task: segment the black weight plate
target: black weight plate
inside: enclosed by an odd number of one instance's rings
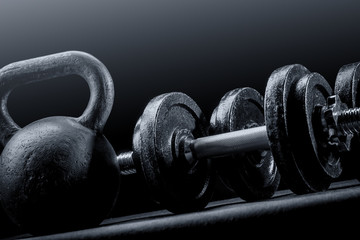
[[[272,196],[278,188],[280,181],[280,175],[277,168],[270,151],[264,150],[258,150],[245,153],[231,155],[214,159],[219,175],[226,185],[233,190],[243,199],[250,201],[268,198]],[[211,134],[217,134],[250,128],[264,125],[263,97],[255,89],[249,88],[238,88],[227,93],[223,96],[219,104],[212,113],[210,124]]]
[[[188,132],[191,136],[195,138],[207,136],[208,123],[201,110],[195,102],[188,95],[181,93],[175,92],[160,95],[154,98],[149,102],[135,128],[133,141],[134,159],[135,163],[143,174],[146,181],[155,200],[170,211],[176,213],[200,210],[204,208],[212,197],[215,180],[215,175],[211,165],[211,161],[206,159],[202,160],[190,165],[180,152],[177,136],[178,132]]]
[[[302,165],[306,159],[303,159],[304,156],[298,156],[294,149],[301,147],[304,143],[299,141],[294,143],[294,139],[298,136],[292,136],[289,127],[292,124],[296,124],[300,121],[307,121],[296,118],[292,119],[289,116],[289,110],[295,111],[294,117],[297,110],[300,114],[301,109],[293,109],[291,102],[294,98],[293,94],[296,90],[297,82],[303,77],[310,73],[304,66],[297,64],[282,67],[274,71],[269,78],[265,92],[265,104],[264,108],[265,114],[265,123],[267,128],[270,146],[273,156],[279,170],[284,183],[295,193],[300,194],[311,192],[326,190],[330,184],[329,181],[320,181],[319,185],[311,182],[303,172]],[[305,131],[299,134],[307,134]]]
[[[348,64],[341,67],[338,73],[336,78],[334,90],[335,94],[339,95],[340,99],[344,103],[350,108],[355,108],[360,107],[360,93],[359,95],[360,87],[359,83],[360,79],[360,62],[355,62],[357,63]],[[360,163],[358,160],[358,156],[360,156],[360,139],[359,134],[355,134],[351,141],[350,151],[343,153],[341,157],[344,165],[344,175],[348,176],[355,177],[360,180]]]
[[[360,85],[359,86],[360,74],[360,62],[349,64],[341,67],[337,75],[334,89],[334,93],[338,95],[343,103],[347,104],[348,107],[360,107],[360,94],[358,94]]]
[[[295,89],[291,92],[294,97],[288,100],[288,104],[289,108],[287,113],[289,121],[288,126],[290,140],[298,166],[307,181],[315,191],[325,190],[332,181],[340,176],[342,172],[342,166],[338,156],[337,151],[328,144],[328,136],[323,130],[321,115],[321,108],[326,105],[327,99],[332,93],[332,89],[328,82],[318,73],[310,73],[301,78],[296,84]]]

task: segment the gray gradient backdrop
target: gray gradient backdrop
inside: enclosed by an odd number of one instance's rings
[[[263,94],[268,77],[273,70],[286,64],[301,63],[311,70],[321,73],[332,84],[340,67],[345,64],[360,60],[359,33],[359,10],[360,2],[347,0],[341,1],[232,0],[184,0],[180,1],[164,0],[148,0],[96,1],[92,0],[64,1],[50,1],[44,0],[24,1],[2,0],[0,4],[0,66],[16,61],[63,51],[74,50],[86,51],[100,59],[108,68],[114,80],[116,95],[114,106],[106,127],[105,132],[117,151],[131,147],[132,130],[147,102],[153,97],[164,92],[183,91],[195,99],[206,114],[210,117],[212,110],[225,92],[237,87],[254,87]],[[89,92],[85,82],[78,78],[64,78],[19,88],[14,91],[9,100],[9,110],[16,122],[23,126],[39,118],[52,115],[80,115],[87,103]]]

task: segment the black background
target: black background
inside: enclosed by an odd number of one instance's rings
[[[1,0],[0,5],[0,67],[13,62],[69,50],[85,51],[93,55],[105,64],[113,77],[115,88],[115,99],[112,112],[104,129],[104,133],[113,145],[117,153],[131,148],[133,129],[138,118],[149,100],[157,95],[167,92],[180,91],[190,95],[199,105],[208,118],[220,99],[227,91],[240,87],[252,87],[264,94],[268,77],[276,68],[289,64],[298,63],[302,64],[312,71],[321,73],[333,86],[337,72],[342,65],[360,61],[359,1],[351,0],[336,1],[332,0],[315,1],[257,0],[184,0],[180,1],[162,0],[111,0],[105,1],[83,0],[49,1],[45,0],[27,1]],[[76,77],[69,77],[42,82],[18,88],[10,96],[8,104],[10,114],[19,125],[23,126],[37,119],[54,115],[80,116],[86,106],[89,96],[89,91],[85,81]]]

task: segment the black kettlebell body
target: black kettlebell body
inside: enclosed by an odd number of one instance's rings
[[[20,223],[27,223],[25,227],[31,231],[35,229],[43,229],[50,232],[62,229],[79,228],[99,224],[105,217],[112,207],[118,191],[119,174],[117,168],[115,152],[105,137],[81,125],[71,118],[63,117],[51,117],[34,122],[17,132],[6,145],[1,156],[0,167],[0,189],[5,189],[5,191],[0,190],[4,205],[13,221]]]

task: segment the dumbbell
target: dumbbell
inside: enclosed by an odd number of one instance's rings
[[[147,105],[143,113],[135,126],[133,138],[133,151],[118,154],[118,161],[123,175],[131,174],[136,172],[143,176],[154,198],[167,209],[173,212],[179,212],[200,210],[206,206],[212,196],[214,183],[214,166],[228,185],[236,191],[241,198],[250,201],[268,198],[272,196],[277,189],[280,181],[280,176],[270,153],[265,150],[268,146],[266,135],[264,131],[263,98],[257,91],[251,88],[242,88],[231,91],[224,96],[212,114],[211,123],[213,136],[208,136],[209,123],[195,101],[184,93],[174,92],[163,94],[152,99]],[[234,129],[246,129],[236,133]],[[264,139],[264,141],[253,141],[257,139]],[[214,165],[213,158],[217,158]]]
[[[346,104],[342,103],[338,95],[334,95],[328,82],[318,73],[312,73],[302,65],[296,64],[279,68],[272,73],[267,84],[265,95],[265,127],[257,122],[251,124],[251,115],[256,111],[237,106],[232,108],[236,94],[247,91],[255,95],[260,95],[249,88],[237,89],[226,94],[222,101],[213,113],[211,120],[211,132],[216,135],[206,136],[199,134],[198,125],[206,126],[200,117],[199,108],[191,98],[182,93],[170,93],[158,96],[149,103],[136,126],[133,141],[134,151],[118,156],[119,162],[127,162],[130,169],[133,161],[139,168],[158,199],[162,199],[166,206],[176,212],[177,208],[170,205],[178,199],[183,203],[186,190],[196,193],[189,198],[193,199],[201,193],[208,193],[202,189],[208,190],[208,175],[204,174],[202,184],[197,186],[197,192],[190,187],[178,192],[171,192],[180,187],[183,177],[176,171],[190,171],[191,167],[205,162],[210,169],[211,162],[205,161],[211,158],[217,158],[215,162],[226,181],[238,194],[250,199],[255,196],[259,198],[261,191],[247,192],[253,187],[260,187],[264,196],[270,197],[276,187],[276,180],[267,192],[264,184],[256,185],[256,181],[277,179],[277,170],[268,158],[267,163],[253,173],[241,165],[249,162],[239,160],[225,161],[224,156],[234,158],[234,154],[245,154],[257,150],[257,163],[264,161],[266,154],[261,157],[261,150],[270,149],[284,181],[294,193],[300,194],[326,190],[332,181],[340,176],[342,172],[340,154],[349,150],[355,128],[350,125],[354,120],[347,115],[357,110],[347,108]],[[228,125],[238,123],[228,118],[233,112],[240,127],[231,129]],[[261,102],[247,96],[248,105],[261,106]],[[241,113],[250,122],[242,126]],[[249,174],[251,182],[244,181],[244,172]],[[193,186],[190,181],[182,186]],[[199,202],[206,203],[205,199],[199,198]],[[270,172],[265,166],[272,167]],[[209,171],[204,167],[204,173]],[[241,129],[247,125],[248,129]]]

